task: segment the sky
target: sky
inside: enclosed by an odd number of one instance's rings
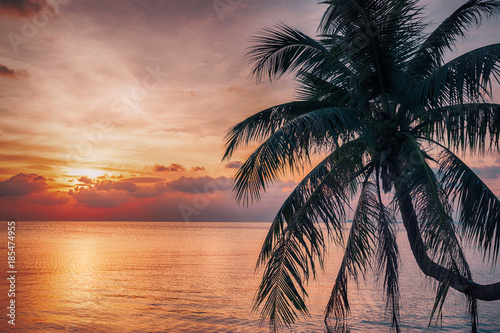
[[[259,110],[295,99],[295,85],[291,77],[274,82],[257,83],[250,75],[251,68],[244,57],[251,44],[250,38],[260,30],[283,22],[313,36],[325,7],[312,0],[144,0],[122,1],[66,0],[0,0],[0,220],[101,220],[200,221],[270,221],[301,175],[291,175],[275,183],[258,203],[245,207],[237,204],[231,191],[231,180],[238,168],[251,151],[247,149],[238,152],[230,162],[222,162],[224,135],[231,126]],[[500,156],[477,156],[468,162],[491,189],[500,194]],[[457,49],[458,54],[480,46],[499,42],[498,20],[492,20],[471,31],[470,38]],[[464,1],[440,0],[421,2],[428,5],[426,11],[432,21],[439,22]]]

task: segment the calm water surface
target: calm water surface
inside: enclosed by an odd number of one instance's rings
[[[269,223],[178,223],[156,222],[18,222],[16,243],[17,267],[16,297],[17,317],[15,329],[6,323],[6,309],[1,317],[0,331],[5,332],[269,332],[267,325],[261,326],[257,314],[251,314],[252,300],[261,277],[253,271],[260,247],[269,227]],[[441,331],[446,332],[468,332],[464,298],[451,290],[439,327],[427,328],[434,295],[434,285],[422,277],[412,258],[403,231],[399,235],[402,258],[401,290],[402,298],[401,322],[405,332]],[[352,312],[350,320],[351,332],[389,332],[380,282],[370,276],[357,288],[353,285],[350,289]],[[293,328],[291,332],[325,332],[322,316],[342,253],[333,248],[329,257],[325,274],[320,274],[318,281],[310,282],[308,289],[311,317]],[[500,332],[500,302],[480,302],[480,332]],[[482,264],[482,258],[469,251],[469,257],[477,282],[500,282],[500,272]],[[1,283],[0,307],[4,309],[8,302],[6,283]],[[6,222],[1,222],[1,235],[6,242]],[[6,277],[6,260],[2,260],[2,282]],[[6,255],[6,243],[2,239],[0,250]]]

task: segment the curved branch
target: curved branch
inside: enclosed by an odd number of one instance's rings
[[[465,278],[432,261],[427,254],[424,243],[421,236],[415,211],[409,195],[399,199],[399,205],[404,225],[407,232],[408,238],[412,252],[420,269],[426,275],[443,283],[449,277],[449,285],[456,290],[475,299],[486,301],[500,300],[500,282],[492,284],[482,285]]]

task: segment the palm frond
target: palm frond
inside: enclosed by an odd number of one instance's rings
[[[500,14],[500,4],[498,1],[484,0],[469,0],[455,11],[438,26],[426,39],[421,45],[410,65],[410,72],[414,74],[427,75],[438,69],[442,62],[446,51],[452,51],[455,44],[466,36],[467,30],[474,26],[480,25],[483,17],[487,18]]]
[[[344,61],[349,64],[349,68],[353,73],[352,77],[357,85],[355,91],[363,91],[361,98],[372,100],[378,96],[385,100],[385,94],[389,94],[403,98],[412,87],[411,80],[402,78],[406,75],[404,69],[415,49],[415,40],[422,29],[421,25],[416,18],[420,15],[414,1],[387,1],[373,0],[369,1],[351,0],[346,1],[335,0],[324,2],[330,5],[324,15],[319,29],[325,34],[341,34],[344,38],[338,38],[334,41],[341,46]]]
[[[249,117],[232,127],[225,136],[225,153],[222,160],[229,160],[237,149],[248,146],[251,143],[266,140],[275,132],[289,121],[297,117],[312,111],[335,106],[330,103],[313,101],[295,101],[274,106],[261,111]]]
[[[421,122],[413,131],[417,135],[427,136],[434,141],[447,142],[449,147],[455,149],[459,149],[465,153],[469,148],[471,152],[480,152],[486,149],[498,149],[500,136],[500,105],[489,103],[471,103],[473,104],[452,105],[429,109],[424,112]]]
[[[384,272],[384,289],[386,293],[386,306],[391,312],[391,325],[398,333],[400,332],[399,321],[399,251],[396,239],[394,227],[396,221],[394,212],[384,205],[382,201],[380,182],[380,178],[377,171],[377,182],[376,180],[378,214],[377,223],[378,227],[377,232],[377,247],[376,258],[378,273]]]
[[[370,259],[373,254],[372,246],[374,239],[375,229],[373,217],[376,215],[376,206],[377,200],[375,186],[368,181],[371,171],[366,176],[361,189],[360,195],[351,228],[346,243],[344,255],[325,312],[325,323],[329,317],[333,317],[336,322],[336,326],[345,324],[345,320],[350,312],[350,306],[347,293],[348,287],[348,276],[352,277],[356,281],[358,281],[359,276],[364,274],[370,263]]]
[[[321,220],[325,223],[330,237],[335,237],[339,243],[341,236],[341,224],[344,219],[344,206],[347,202],[348,190],[351,184],[359,174],[359,162],[353,162],[349,153],[359,153],[359,144],[354,143],[347,143],[320,163],[296,188],[285,202],[277,216],[273,222],[262,248],[257,267],[267,262],[261,285],[254,302],[255,310],[265,301],[261,314],[262,320],[269,319],[271,326],[275,329],[290,325],[297,319],[297,311],[307,316],[307,308],[303,300],[307,295],[303,283],[308,280],[312,272],[315,278],[317,261],[322,268],[325,249],[324,236],[320,226]]]
[[[419,11],[416,6],[417,1],[411,0],[391,0],[387,1],[377,0],[329,0],[321,2],[329,5],[324,13],[318,29],[324,34],[334,35],[341,34],[345,35],[354,30],[361,29],[368,23],[390,25],[403,27],[407,23],[411,21]],[[407,25],[408,29],[415,28]]]
[[[323,149],[327,146],[334,149],[338,147],[340,140],[348,141],[360,125],[357,121],[357,110],[345,108],[326,108],[312,111],[294,118],[275,132],[255,150],[238,171],[235,177],[236,181],[234,188],[237,200],[247,203],[260,198],[261,191],[265,191],[268,185],[280,175],[298,170],[302,170],[305,165],[309,163],[310,154]]]
[[[327,48],[319,42],[296,29],[288,26],[284,24],[280,24],[273,29],[263,29],[258,36],[252,40],[255,44],[247,54],[247,58],[250,63],[254,63],[252,73],[258,80],[262,80],[266,75],[271,81],[279,78],[286,73],[292,74],[298,71],[313,71],[328,68],[335,70],[340,74],[348,76],[350,74],[348,69],[337,57],[333,56]]]
[[[331,103],[335,103],[335,106],[343,106],[347,107],[352,101],[352,92],[341,85],[336,85],[335,79],[328,75],[319,73],[317,74],[306,72],[300,72],[296,80],[300,83],[297,93],[301,100],[318,101],[331,101]]]
[[[415,90],[416,94],[414,101],[420,105],[435,107],[450,105],[457,105],[471,103],[484,102],[484,96],[491,96],[491,83],[494,79],[499,83],[500,75],[500,44],[493,44],[488,46],[482,47],[466,53],[454,59],[435,70],[432,74],[425,78]]]
[[[362,161],[358,156],[363,155],[363,145],[358,141],[351,141],[342,146],[319,163],[295,188],[285,201],[273,221],[262,247],[256,267],[257,269],[268,260],[284,229],[290,224],[297,223],[313,227],[315,223],[324,222],[330,235],[339,242],[342,237],[341,231],[342,223],[345,219],[345,206],[348,202],[349,191],[354,193],[357,183],[356,178],[360,173]]]
[[[340,33],[344,34],[349,28],[362,26],[364,21],[366,23],[366,10],[360,5],[358,1],[353,0],[343,1],[329,0],[322,2],[329,5],[324,13],[318,30],[325,34],[336,35]]]
[[[278,244],[273,251],[272,255],[268,262],[260,285],[254,300],[254,311],[264,302],[261,312],[261,317],[262,321],[268,319],[271,327],[276,331],[295,322],[298,317],[296,311],[298,311],[305,316],[308,312],[304,299],[307,295],[304,285],[305,278],[304,274],[308,274],[309,270],[309,260],[301,244],[304,240],[298,230],[288,229],[288,232],[282,234]],[[324,246],[323,240],[319,234],[315,233],[316,245],[320,247]]]
[[[484,256],[496,263],[500,247],[500,200],[468,166],[449,150],[443,150],[439,159],[440,165],[440,169],[441,181],[452,201],[458,204],[459,216],[459,221],[467,240],[475,243],[482,251]]]

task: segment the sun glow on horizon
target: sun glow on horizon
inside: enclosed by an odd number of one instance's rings
[[[85,176],[91,178],[95,178],[100,177],[105,175],[105,172],[101,170],[95,169],[71,169],[65,174],[68,176],[75,176],[73,177],[81,176]]]

